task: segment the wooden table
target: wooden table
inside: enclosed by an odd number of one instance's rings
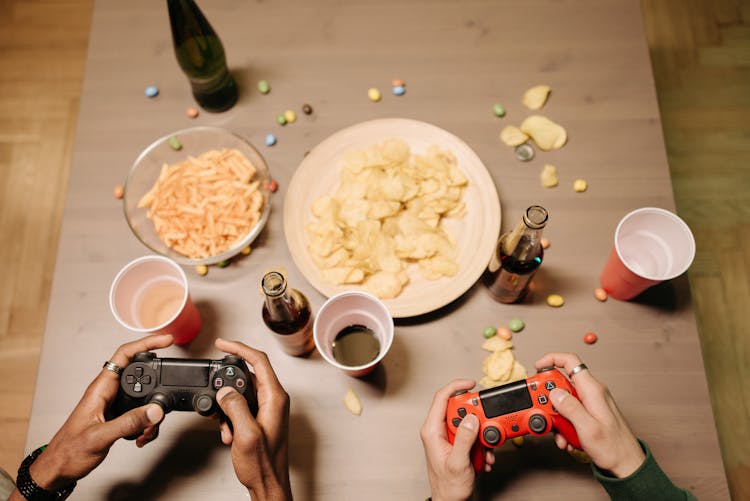
[[[271,130],[280,140],[274,148],[260,147],[280,185],[267,226],[250,257],[201,277],[187,269],[193,296],[206,320],[201,336],[187,348],[164,349],[161,356],[220,357],[211,342],[218,336],[238,339],[267,351],[292,400],[290,452],[293,489],[297,499],[421,499],[429,492],[418,431],[435,390],[455,377],[481,377],[481,328],[522,316],[528,327],[514,338],[517,358],[528,368],[547,350],[576,351],[609,387],[638,435],[647,441],[671,478],[703,499],[727,499],[728,493],[714,427],[687,280],[683,276],[633,302],[596,302],[591,294],[610,249],[616,222],[628,211],[641,206],[674,207],[655,94],[638,1],[617,0],[500,2],[490,1],[288,1],[252,3],[223,0],[202,3],[204,11],[220,35],[243,94],[237,106],[227,113],[188,119],[183,111],[194,102],[173,55],[164,2],[135,1],[96,3],[76,143],[27,446],[28,451],[49,440],[115,347],[134,336],[118,326],[108,310],[107,291],[120,266],[147,251],[130,233],[111,188],[123,181],[136,155],[159,135],[195,124],[223,125],[260,145]],[[527,205],[541,202],[552,214],[545,234],[553,243],[535,280],[536,294],[523,304],[508,306],[493,302],[479,283],[450,306],[425,317],[398,322],[393,348],[373,378],[358,381],[341,374],[316,355],[302,360],[284,355],[261,322],[259,280],[268,267],[286,266],[291,284],[306,293],[316,309],[325,299],[310,287],[292,263],[281,229],[284,191],[305,152],[338,129],[367,119],[404,116],[433,123],[461,137],[480,155],[495,180],[503,207],[504,231],[516,223]],[[169,414],[158,441],[139,451],[131,442],[116,443],[105,463],[77,486],[77,499],[227,499],[244,497],[214,422],[191,413]],[[607,499],[587,468],[556,449],[549,437],[528,440],[520,450],[507,443],[498,450],[498,468],[479,482],[480,499]],[[570,141],[562,150],[541,154],[528,164],[520,164],[496,136],[505,124],[518,124],[528,112],[520,105],[523,90],[538,83],[549,83],[554,91],[543,113],[567,126]],[[274,122],[277,113],[311,103],[316,113],[282,129]],[[361,417],[350,416],[340,401],[348,386],[359,392],[365,409]],[[560,186],[549,191],[541,187],[537,176],[545,162],[559,166]],[[397,99],[388,92],[391,77],[407,80],[407,94]],[[566,296],[562,309],[547,308],[543,297],[552,291]],[[374,105],[365,95],[369,86],[381,87],[385,99]],[[262,77],[271,81],[272,93],[262,97],[254,85]],[[504,120],[491,115],[492,103],[500,101],[509,109]],[[572,181],[587,178],[590,188],[584,195],[572,192]],[[580,340],[589,329],[599,333],[599,343],[589,347]],[[154,83],[162,92],[154,101],[143,96],[143,89]]]

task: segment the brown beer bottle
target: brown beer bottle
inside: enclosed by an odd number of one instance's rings
[[[494,253],[484,274],[483,280],[493,298],[497,301],[504,303],[513,303],[523,299],[527,292],[529,285],[534,274],[541,264],[543,259],[543,250],[541,244],[542,231],[548,221],[548,213],[542,206],[534,205],[526,210],[521,221],[513,231],[502,235],[499,239]]]
[[[272,331],[286,353],[295,356],[300,356],[308,354],[314,349],[313,329],[313,317],[309,301],[300,291],[288,288],[286,278],[281,272],[272,271],[265,274],[262,280],[262,288],[265,295],[265,302],[262,309],[262,316],[265,324]]]

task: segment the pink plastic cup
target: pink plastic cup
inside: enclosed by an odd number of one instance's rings
[[[371,373],[388,352],[392,344],[394,336],[394,322],[386,306],[377,298],[367,293],[358,291],[346,291],[330,297],[323,305],[316,316],[313,328],[314,339],[317,350],[327,362],[350,376],[361,377]],[[378,339],[380,347],[378,356],[367,364],[356,366],[348,366],[340,364],[333,356],[333,345],[337,335],[344,329],[352,325],[363,325],[372,330]]]
[[[600,276],[601,285],[608,295],[621,300],[632,299],[648,288],[663,281],[672,279],[687,271],[695,255],[695,243],[693,235],[686,223],[672,212],[659,208],[649,208],[638,209],[626,215],[617,226],[614,239],[614,246]]]
[[[111,310],[116,320],[123,326],[130,330],[141,333],[168,333],[173,335],[175,344],[184,344],[193,340],[199,332],[202,325],[202,317],[190,298],[187,278],[181,267],[170,259],[159,256],[146,256],[133,260],[121,269],[111,285],[109,298]]]

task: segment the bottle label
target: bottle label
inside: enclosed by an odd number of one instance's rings
[[[293,356],[300,356],[311,352],[314,347],[313,330],[313,315],[311,314],[306,324],[302,328],[295,332],[290,334],[279,334],[274,332],[275,336],[286,353]]]

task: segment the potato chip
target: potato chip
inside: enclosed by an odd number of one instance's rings
[[[567,134],[565,129],[558,124],[541,115],[531,115],[524,120],[520,127],[521,131],[531,137],[537,146],[541,149],[547,151],[561,148],[567,142]]]
[[[352,414],[357,416],[361,415],[362,411],[362,405],[360,399],[353,389],[349,388],[344,396],[343,401],[345,406]]]
[[[494,335],[486,340],[482,345],[482,349],[492,352],[512,349],[513,345],[510,341],[503,339],[496,335]]]
[[[542,186],[546,188],[551,188],[557,186],[559,181],[558,179],[556,167],[550,164],[545,164],[541,173],[540,178]]]
[[[527,134],[517,127],[512,125],[509,125],[502,129],[499,137],[502,142],[509,146],[514,147],[524,143],[529,139],[529,135]]]
[[[415,265],[423,277],[433,280],[458,274],[456,245],[440,224],[445,217],[460,218],[466,213],[466,205],[462,199],[468,180],[457,166],[457,161],[453,153],[431,146],[421,155],[411,155],[408,144],[399,139],[390,139],[364,150],[348,152],[344,155],[339,184],[334,193],[319,198],[312,203],[311,211],[314,218],[306,225],[309,251],[324,280],[338,285],[361,283],[365,289],[383,299],[396,297],[408,283],[407,267]]]
[[[523,104],[531,110],[539,110],[544,106],[551,90],[551,88],[547,85],[538,85],[533,87],[532,87],[525,92],[523,98]]]
[[[513,355],[510,350],[500,350],[492,353],[487,359],[487,375],[494,380],[507,380],[511,373],[512,372],[515,360]]]

